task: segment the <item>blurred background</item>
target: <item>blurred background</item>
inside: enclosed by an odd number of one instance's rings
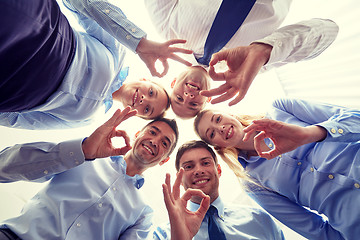
[[[360,16],[357,12],[360,8],[360,1],[356,0],[339,1],[331,0],[312,1],[308,0],[294,0],[290,12],[283,25],[287,25],[311,18],[329,18],[336,22],[340,28],[338,36],[334,43],[318,57],[312,60],[292,64],[260,74],[256,78],[244,100],[232,107],[227,107],[227,102],[214,105],[208,104],[208,108],[227,110],[234,113],[255,114],[264,113],[275,98],[288,96],[331,103],[344,106],[360,108],[360,27],[356,24],[360,23]],[[44,141],[57,142],[89,136],[98,126],[107,120],[120,105],[115,104],[107,113],[99,112],[94,123],[85,127],[72,129],[44,131],[22,130],[0,127],[0,149],[16,144],[22,143]],[[173,181],[175,177],[174,161],[177,148],[175,150],[169,162],[162,166],[150,169],[145,172],[145,184],[141,190],[149,203],[155,210],[154,225],[168,221],[166,209],[164,204],[161,185],[164,181],[166,172],[171,173]],[[36,193],[45,183],[14,182],[0,185],[0,221],[13,216],[20,212],[24,203]],[[170,60],[170,72],[161,79],[153,78],[144,64],[136,55],[128,51],[125,66],[130,66],[129,75],[126,81],[147,78],[158,82],[170,92],[170,82],[184,70],[184,66]],[[159,37],[151,23],[146,10],[141,0],[133,0],[131,1],[112,1],[119,5],[128,18],[148,33],[147,39],[164,42],[165,40]],[[223,174],[220,179],[220,195],[223,200],[242,204],[257,205],[244,194],[236,178],[226,165],[222,163]],[[180,132],[179,147],[184,141],[198,139],[193,130],[193,120],[177,120]],[[141,126],[143,126],[148,122],[137,117],[133,117],[120,125],[119,129],[125,129],[132,138]],[[305,239],[282,225],[286,239],[298,240]],[[71,23],[76,26],[75,22],[70,14],[64,9]],[[165,117],[175,118],[170,109]],[[217,83],[212,83],[212,87],[216,87]],[[58,1],[60,6],[62,1]]]

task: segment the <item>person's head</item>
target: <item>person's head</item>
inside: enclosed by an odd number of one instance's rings
[[[218,164],[216,155],[212,148],[208,146],[205,142],[201,141],[191,141],[182,145],[178,150],[176,157],[175,165],[178,172],[181,167],[184,168],[184,172],[182,180],[182,184],[185,190],[189,188],[202,190],[206,194],[210,196],[210,202],[212,202],[218,198],[219,194],[219,178],[221,175],[221,169],[219,164]],[[201,198],[193,197],[191,200],[194,202],[199,203],[201,202]]]
[[[180,74],[176,79],[174,84],[173,89],[170,95],[171,105],[172,109],[177,116],[181,118],[186,119],[194,117],[197,113],[203,109],[208,99],[208,98],[200,95],[199,92],[202,90],[208,90],[210,87],[210,77],[207,72],[203,67],[199,66],[192,66],[185,71]]]
[[[122,85],[119,90],[113,93],[114,100],[120,101],[124,107],[129,106],[138,111],[137,115],[142,118],[147,119],[154,119],[163,116],[164,112],[170,107],[170,98],[167,92],[163,87],[158,84],[154,82],[149,80],[142,79],[137,81],[131,81]]]
[[[168,160],[170,155],[174,149],[177,143],[178,139],[178,129],[176,121],[161,117],[159,117],[147,124],[137,135],[132,148],[128,155],[131,160],[131,164],[135,166],[136,173],[141,173],[147,169],[147,168],[152,167],[158,164],[162,165],[164,163]]]

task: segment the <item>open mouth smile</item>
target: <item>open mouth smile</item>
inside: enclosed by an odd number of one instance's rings
[[[191,83],[186,83],[186,86],[191,89],[197,91],[201,90],[199,89],[201,88]]]
[[[155,154],[152,148],[147,145],[143,144],[142,145],[143,147],[149,154],[154,155],[155,155]]]
[[[226,139],[228,139],[232,137],[234,133],[233,129],[234,131],[233,126],[231,126],[228,131],[226,135]]]
[[[134,94],[133,97],[132,102],[132,106],[134,106],[137,100],[138,96],[138,89],[137,89]]]

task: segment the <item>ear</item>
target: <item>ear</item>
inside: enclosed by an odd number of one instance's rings
[[[220,178],[222,171],[220,164],[217,165],[217,171]]]
[[[135,139],[138,137],[141,131],[137,131],[135,134]]]
[[[175,77],[174,79],[171,83],[171,88],[174,88],[174,86],[176,82],[177,79]]]
[[[210,97],[208,97],[207,102],[208,103],[210,103],[212,98]]]
[[[161,166],[167,162],[170,158],[171,157],[168,157],[164,159],[159,162],[160,167]]]

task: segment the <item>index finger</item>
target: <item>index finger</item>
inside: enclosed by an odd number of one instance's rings
[[[173,191],[174,199],[178,199],[180,196],[180,187],[184,171],[183,167],[182,169],[181,167],[179,171],[177,174],[177,176],[173,186]]]
[[[214,66],[210,65],[208,72],[210,77],[214,80],[216,81],[221,80],[225,80],[225,74],[224,72],[220,72],[220,73],[215,72],[215,70]]]
[[[137,114],[137,110],[135,109],[130,109],[132,108],[128,106],[128,107],[125,108],[118,116],[113,123],[113,126],[116,127],[122,122],[126,120],[131,117],[135,116]]]

